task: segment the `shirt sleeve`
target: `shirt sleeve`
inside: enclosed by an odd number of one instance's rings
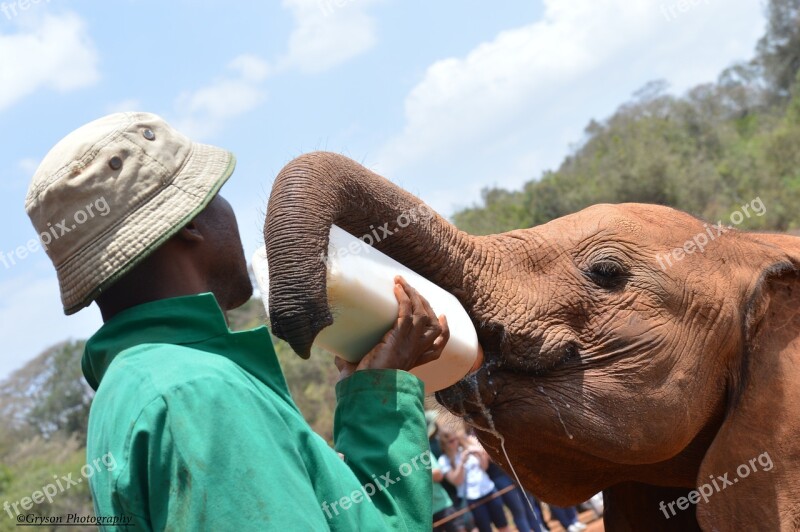
[[[204,378],[184,385],[151,402],[135,421],[129,446],[129,460],[117,480],[122,507],[156,530],[326,530],[328,525],[318,505],[308,472],[284,421],[268,400],[249,388],[218,379]]]
[[[337,384],[337,404],[334,423],[334,438],[336,450],[343,454],[347,463],[368,492],[374,490],[371,500],[383,517],[386,529],[394,531],[430,530],[432,510],[432,478],[430,470],[429,447],[423,409],[424,385],[418,378],[407,372],[396,370],[363,370],[355,373]]]
[[[438,460],[438,465],[443,474],[447,474],[452,468],[450,461],[446,455],[441,455]]]

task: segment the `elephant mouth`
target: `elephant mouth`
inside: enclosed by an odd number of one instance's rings
[[[498,401],[508,381],[508,370],[502,367],[501,360],[494,352],[484,352],[484,364],[476,371],[466,376],[454,385],[434,393],[438,402],[453,414],[462,418],[474,427],[495,433],[491,409]]]
[[[449,411],[453,414],[463,419],[471,425],[477,428],[483,428],[489,431],[493,430],[494,425],[490,409],[497,392],[486,385],[479,385],[478,380],[487,378],[480,374],[485,371],[482,367],[476,372],[466,377],[454,385],[435,393],[436,400]],[[489,399],[483,398],[488,393]]]
[[[575,342],[566,342],[553,351],[542,352],[539,345],[534,345],[525,350],[515,350],[522,355],[506,355],[500,344],[492,342],[492,338],[486,338],[481,341],[484,348],[484,363],[478,370],[468,375],[452,386],[438,392],[434,395],[438,402],[454,415],[462,418],[475,428],[497,435],[492,412],[497,410],[502,404],[528,395],[533,386],[543,393],[543,388],[550,379],[561,379],[584,369],[581,357],[581,347]]]

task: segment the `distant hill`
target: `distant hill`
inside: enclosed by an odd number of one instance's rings
[[[760,197],[767,214],[746,218],[740,228],[782,231],[800,230],[800,88],[796,79],[800,66],[800,0],[773,0],[768,4],[768,31],[758,44],[753,60],[728,67],[715,83],[698,86],[680,98],[666,94],[668,83],[659,81],[649,83],[603,122],[589,121],[582,140],[558,168],[526,183],[521,190],[485,188],[481,204],[457,212],[453,218],[458,227],[474,234],[489,234],[538,225],[598,203],[642,202],[668,205],[712,221],[727,222],[734,211]]]

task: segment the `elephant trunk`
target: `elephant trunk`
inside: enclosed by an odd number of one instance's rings
[[[337,225],[454,294],[466,305],[465,295],[471,292],[466,286],[467,263],[475,254],[475,239],[451,225],[417,198],[349,158],[329,152],[314,152],[296,158],[284,167],[276,178],[271,194],[264,228],[267,256],[270,267],[270,286],[269,301],[272,332],[289,343],[300,356],[308,358],[313,340],[321,330],[333,322],[326,291],[326,263],[331,223]]]

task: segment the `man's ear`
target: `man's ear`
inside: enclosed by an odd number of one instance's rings
[[[193,220],[181,228],[174,238],[177,238],[188,243],[202,242],[204,238],[200,227],[195,220]]]
[[[766,240],[772,251],[778,245],[777,260],[749,277],[756,279],[743,306],[743,349],[733,368],[725,418],[701,465],[696,487],[703,496],[696,507],[698,520],[704,530],[800,530],[800,267],[800,239],[776,236],[774,240]]]

